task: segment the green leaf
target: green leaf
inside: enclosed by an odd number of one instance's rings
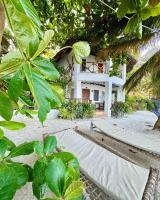
[[[62,160],[58,158],[54,158],[54,159],[50,161],[46,170],[46,180],[47,182],[49,187],[52,191],[57,197],[61,197],[63,192],[65,177],[65,175],[67,168],[65,164]]]
[[[79,163],[77,159],[72,153],[66,152],[60,152],[54,155],[56,158],[59,158],[63,160],[67,165],[76,169],[79,169]]]
[[[39,141],[35,141],[34,146],[34,151],[38,156],[43,157],[44,155],[44,149],[43,144]]]
[[[4,56],[3,55],[2,60],[0,66],[0,74],[2,75],[6,75],[16,72],[20,67],[23,61],[23,60],[20,53],[18,52],[20,51],[14,51],[16,50],[12,51],[11,51]]]
[[[3,200],[12,200],[16,192],[17,186],[16,177],[15,179],[16,175],[14,169],[9,167],[8,166],[4,164],[0,164],[0,199]]]
[[[4,157],[5,153],[7,149],[7,145],[5,141],[4,140],[0,140],[0,158]]]
[[[53,85],[50,84],[52,90],[54,94],[56,94],[61,100],[62,102],[64,99],[64,95],[65,97],[64,90],[61,86],[60,86],[57,84],[51,84]]]
[[[48,46],[48,45],[50,42],[54,34],[54,31],[53,30],[49,30],[47,31],[46,31],[42,40],[41,40],[37,50],[33,56],[32,59],[33,60],[43,52]]]
[[[0,91],[0,116],[1,116],[6,120],[11,120],[13,113],[12,103],[8,96],[4,93]]]
[[[142,21],[140,17],[138,17],[137,25],[136,30],[136,34],[138,38],[138,39],[142,39]]]
[[[36,59],[32,61],[32,63],[45,77],[46,78],[53,81],[59,78],[60,76],[59,72],[57,70],[53,64],[47,59],[42,57],[40,57],[36,58]]]
[[[135,30],[137,26],[138,19],[137,15],[133,15],[128,22],[126,26],[124,31],[126,35],[127,34],[130,34],[135,31]]]
[[[31,19],[23,12],[20,12],[17,8],[17,3],[14,2],[16,1],[10,0],[5,0],[6,9],[7,13],[7,16],[9,24],[11,24],[11,28],[14,33],[15,38],[16,36],[16,41],[17,41],[20,47],[25,53],[27,49],[27,54],[28,56],[32,56],[34,54],[38,47],[39,43],[39,38],[36,27],[35,26]]]
[[[14,76],[9,83],[8,91],[8,95],[9,95],[11,99],[15,100],[20,96],[23,94],[23,77],[20,71],[18,71]]]
[[[0,128],[0,139],[2,139],[4,135],[4,131]]]
[[[67,189],[65,193],[65,200],[71,200],[82,199],[84,189],[84,185],[83,182],[79,181],[74,181]]]
[[[89,42],[82,41],[80,42],[78,42],[74,44],[73,44],[72,48],[73,50],[72,54],[73,52],[73,56],[75,60],[78,64],[81,64],[82,62],[82,58],[88,57],[90,53],[90,47],[88,43]]]
[[[45,180],[45,171],[48,164],[47,160],[44,158],[37,160],[34,166],[33,171],[33,181],[32,186],[34,195],[39,199],[43,198],[44,194],[45,195],[47,188],[47,186]]]
[[[1,126],[9,130],[18,130],[23,129],[26,125],[23,123],[12,121],[0,121],[0,126]]]
[[[21,95],[20,98],[21,101],[26,105],[30,107],[33,107],[34,105],[31,99],[28,97],[24,95]]]
[[[24,143],[12,149],[12,150],[9,155],[9,157],[14,158],[12,157],[17,157],[23,155],[28,155],[34,152],[34,142],[30,142],[28,143]]]
[[[44,142],[44,153],[47,155],[49,155],[53,153],[57,146],[57,141],[55,136],[47,136]]]
[[[40,29],[41,23],[36,10],[30,1],[31,0],[18,0],[20,1],[15,0],[11,0],[12,2],[15,6],[17,10],[24,13],[34,22],[35,26],[37,26],[38,29]]]
[[[47,112],[48,114],[51,108],[51,104],[57,107],[61,105],[61,101],[57,95],[55,94],[53,94],[53,92],[50,86],[46,80],[45,81],[44,77],[39,74],[35,72],[31,69],[30,65],[24,65],[24,70],[27,81],[33,96],[37,106],[38,106],[39,111],[38,112],[38,116],[41,122],[43,123],[43,122],[46,118]]]
[[[121,19],[122,18],[127,14],[129,7],[129,1],[127,0],[121,0],[121,3],[119,7],[118,8],[117,13],[117,17]]]
[[[6,145],[7,146],[7,150],[11,151],[12,149],[16,147],[16,145],[10,140],[6,137],[3,137],[0,141],[2,140]]]
[[[142,20],[146,20],[152,16],[153,17],[160,15],[160,2],[158,5],[154,7],[148,6],[143,9],[142,9],[140,13]]]
[[[17,184],[16,188],[19,189],[27,183],[29,178],[28,172],[26,168],[22,165],[18,163],[11,163],[7,165],[9,166],[9,167],[13,169],[14,169],[15,173],[16,176],[14,177],[16,180],[16,184]]]

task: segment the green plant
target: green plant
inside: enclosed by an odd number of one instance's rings
[[[87,103],[76,102],[75,100],[69,100],[71,101],[66,101],[64,102],[59,110],[60,111],[59,116],[60,118],[67,119],[77,119],[90,118],[94,116],[95,112],[95,106],[93,104]]]
[[[64,199],[68,200],[75,199],[82,199],[84,185],[79,180],[79,167],[77,159],[71,154],[66,152],[62,153],[56,152],[57,142],[55,137],[47,137],[42,145],[39,141],[27,143],[16,146],[14,143],[4,136],[4,129],[17,130],[24,128],[25,124],[23,123],[11,121],[14,111],[19,112],[28,116],[31,117],[34,112],[25,108],[26,104],[31,110],[36,106],[38,110],[38,116],[41,123],[43,123],[51,108],[56,108],[61,105],[63,98],[63,91],[55,82],[59,77],[59,73],[52,62],[42,56],[43,51],[48,47],[53,35],[53,31],[49,30],[43,34],[41,30],[41,23],[35,10],[30,0],[23,1],[19,0],[0,0],[0,8],[5,14],[8,26],[15,41],[15,48],[1,58],[0,71],[0,81],[1,85],[0,94],[0,115],[5,120],[0,122],[0,200],[9,200],[13,199],[15,192],[29,181],[32,181],[34,194],[38,199],[42,199],[46,187],[49,187],[53,193],[53,197],[49,199]],[[73,54],[77,59],[77,61],[81,62],[81,56],[88,56],[90,49],[88,43],[84,42],[78,42],[71,47]],[[33,171],[30,166],[15,162],[13,158],[18,156],[31,154],[34,150],[37,153],[39,157],[34,166]],[[45,170],[44,179],[42,177],[41,170]]]
[[[129,112],[129,105],[128,104],[124,102],[117,101],[113,103],[111,108],[111,112],[112,116],[118,118],[119,117],[123,117],[124,115],[125,114]]]

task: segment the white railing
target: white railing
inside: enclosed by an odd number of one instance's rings
[[[86,62],[82,64],[81,69],[82,72],[99,73],[103,74],[107,73],[106,66],[106,62]]]

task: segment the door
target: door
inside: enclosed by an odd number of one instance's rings
[[[88,89],[82,89],[82,102],[87,103],[89,102],[90,98],[90,90]]]

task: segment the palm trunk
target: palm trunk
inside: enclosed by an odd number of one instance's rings
[[[158,117],[158,119],[155,124],[153,128],[153,130],[160,130],[160,117]]]
[[[2,4],[0,4],[0,47],[1,47],[1,43],[3,34],[4,26],[5,17],[4,14],[4,10]],[[1,48],[0,49],[1,51]]]

